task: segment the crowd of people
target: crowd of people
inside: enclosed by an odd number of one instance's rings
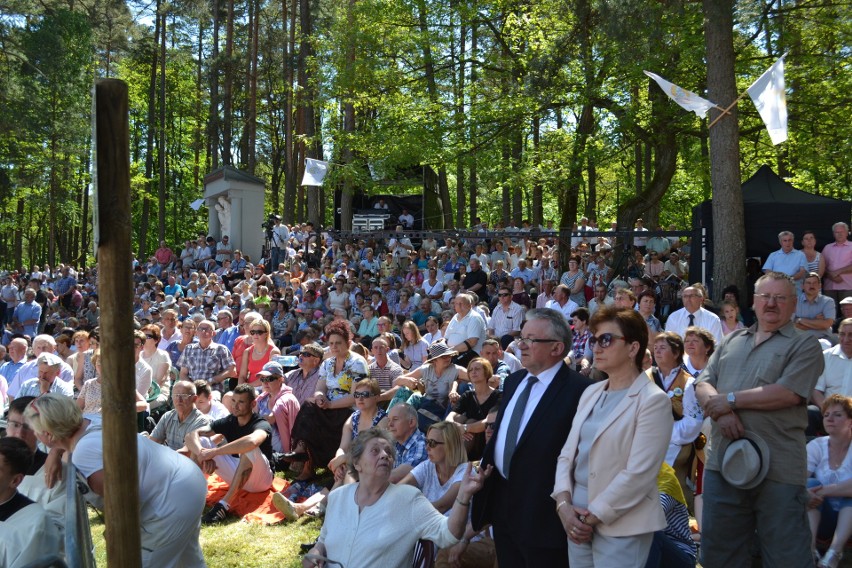
[[[200,525],[225,521],[239,492],[271,492],[275,473],[284,471],[293,483],[271,500],[288,521],[307,515],[327,517],[322,532],[303,559],[306,566],[536,566],[695,566],[700,547],[702,566],[746,566],[756,550],[767,565],[837,566],[852,526],[852,249],[845,222],[833,225],[834,241],[817,250],[813,232],[803,234],[799,251],[789,230],[779,233],[779,247],[751,277],[748,290],[727,286],[718,305],[688,272],[690,241],[658,236],[644,239],[640,220],[630,242],[584,234],[598,229],[583,218],[565,243],[552,232],[510,227],[499,233],[462,239],[410,238],[402,225],[388,238],[339,239],[275,219],[269,257],[254,264],[228,241],[201,234],[176,253],[164,242],[148,261],[134,262],[135,376],[144,560],[145,566],[201,566]],[[61,469],[65,451],[88,482],[94,503],[103,492],[98,268],[36,267],[4,273],[0,297],[0,408],[6,409],[6,437],[22,441],[0,445],[0,524],[16,523],[16,532],[0,532],[0,556],[19,566],[59,544],[32,547],[19,536],[46,518],[62,534]],[[205,477],[215,472],[229,486],[226,494],[204,513]],[[560,246],[571,248],[567,266],[560,266]]]

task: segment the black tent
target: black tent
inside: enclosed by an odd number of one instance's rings
[[[762,263],[770,253],[779,248],[778,233],[784,230],[792,231],[796,238],[796,247],[800,249],[800,241],[803,230],[812,230],[816,233],[818,251],[834,240],[831,227],[835,222],[842,221],[849,223],[852,212],[852,203],[805,192],[797,189],[773,172],[769,166],[763,165],[753,176],[742,185],[744,208],[746,243],[746,253],[748,257],[758,257]],[[712,201],[708,200],[693,208],[693,227],[697,235],[702,234],[706,251],[704,267],[699,243],[693,243],[691,274],[704,274],[708,285],[712,274],[713,244],[713,226]]]

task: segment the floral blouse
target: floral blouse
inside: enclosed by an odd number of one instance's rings
[[[319,376],[319,380],[325,382],[327,389],[327,398],[333,401],[347,396],[351,391],[353,384],[369,375],[368,366],[367,362],[361,357],[353,353],[349,353],[342,370],[339,374],[335,375],[336,356],[324,360],[320,367]]]

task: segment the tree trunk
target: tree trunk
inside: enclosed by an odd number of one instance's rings
[[[294,121],[294,67],[292,63],[292,58],[296,50],[295,32],[296,28],[296,16],[298,12],[298,0],[291,0],[290,9],[289,32],[288,42],[284,50],[283,66],[286,79],[285,92],[285,117],[284,121],[285,151],[284,165],[285,169],[284,180],[284,198],[283,219],[285,223],[292,224],[296,219],[297,176],[298,172],[298,163],[294,141],[295,128]],[[282,0],[282,21],[287,21],[287,0]]]
[[[469,172],[469,197],[471,222],[479,216],[477,198],[478,187],[477,180],[477,154],[475,149],[476,145],[476,121],[470,119],[469,124],[469,143],[472,150],[468,158]],[[474,85],[477,79],[476,64],[476,59],[478,55],[478,26],[475,17],[471,24],[470,79],[469,84]],[[473,95],[471,95],[470,103],[472,108],[474,104]]]
[[[219,0],[213,0],[213,31],[210,76],[210,105],[208,131],[208,152],[211,162],[211,169],[218,169],[220,164],[219,141],[220,133],[219,106],[219,71],[221,67],[219,52],[219,43],[220,9]]]
[[[461,10],[459,10],[460,26],[458,45],[458,66],[457,83],[455,91],[455,125],[458,138],[462,140],[465,135],[465,115],[464,108],[465,80],[466,24]],[[456,226],[460,228],[473,225],[473,217],[465,221],[466,206],[464,158],[460,153],[456,159],[456,202],[457,215]]]
[[[713,189],[713,237],[711,254],[713,259],[713,272],[711,286],[711,293],[714,299],[719,300],[722,288],[735,283],[741,290],[745,290],[745,236],[743,203],[741,189],[738,117],[736,105],[729,115],[720,120],[709,131],[710,139],[711,178]],[[734,0],[703,0],[707,70],[708,98],[724,108],[737,98],[735,71],[735,56],[733,42],[733,20]],[[710,109],[711,121],[719,114],[718,109]],[[693,243],[697,253],[699,243]]]
[[[158,182],[158,243],[165,239],[166,229],[166,216],[167,198],[166,181],[167,177],[166,162],[166,156],[168,149],[166,134],[166,35],[167,28],[166,21],[167,15],[165,11],[161,16],[160,60],[159,109],[159,121]],[[147,241],[142,239],[141,246],[140,261],[145,259]]]
[[[233,58],[234,40],[234,0],[227,0],[226,30],[224,68],[224,81],[222,127],[222,162],[226,165],[232,165],[233,109],[234,62]]]

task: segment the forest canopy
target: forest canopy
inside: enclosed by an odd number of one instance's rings
[[[704,14],[701,2],[618,0],[280,0],[215,0],[178,3],[92,0],[7,0],[0,12],[0,248],[4,267],[91,261],[90,151],[91,147],[91,87],[97,77],[121,78],[129,85],[134,238],[139,256],[149,255],[161,239],[173,245],[206,228],[206,209],[196,212],[189,205],[203,195],[203,175],[225,163],[266,180],[268,211],[282,214],[286,223],[308,220],[330,224],[334,191],[342,191],[341,208],[349,212],[352,195],[401,191],[394,183],[426,165],[435,172],[444,215],[429,222],[438,227],[467,227],[475,216],[488,223],[551,220],[566,227],[583,214],[604,224],[644,217],[646,226],[689,227],[692,206],[711,196],[708,119],[700,119],[671,102],[642,71],[649,70],[704,97],[707,91]],[[740,93],[785,52],[790,139],[775,147],[747,96],[739,106],[740,166],[744,179],[767,163],[799,189],[849,200],[852,169],[852,87],[848,6],[829,0],[742,0],[735,3],[733,66]],[[305,157],[335,163],[323,189],[299,187]]]

